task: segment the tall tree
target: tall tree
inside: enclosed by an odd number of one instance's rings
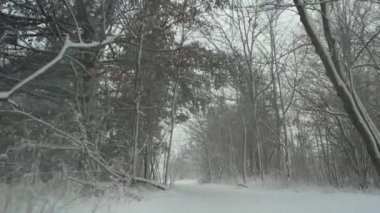
[[[341,58],[341,51],[338,46],[331,21],[331,8],[332,2],[320,2],[321,12],[321,17],[324,33],[324,38],[328,45],[328,47],[326,47],[314,28],[310,16],[307,11],[307,3],[301,0],[293,0],[296,6],[302,23],[326,70],[326,74],[333,84],[338,95],[342,101],[345,109],[353,123],[362,137],[364,142],[371,157],[373,163],[376,167],[377,171],[380,176],[380,132],[376,125],[371,118],[360,97],[355,87],[353,71],[343,65]]]

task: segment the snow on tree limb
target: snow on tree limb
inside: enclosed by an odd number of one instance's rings
[[[114,36],[109,36],[104,40],[100,42],[96,41],[97,42],[86,43],[82,42],[76,43],[70,40],[69,35],[67,35],[66,38],[64,45],[57,56],[52,60],[48,63],[20,82],[16,84],[13,88],[7,91],[1,91],[0,94],[0,100],[3,99],[8,99],[12,94],[25,85],[29,82],[33,80],[40,75],[44,73],[50,68],[60,61],[65,55],[66,50],[70,48],[90,48],[104,45],[110,43],[114,41],[116,37]]]

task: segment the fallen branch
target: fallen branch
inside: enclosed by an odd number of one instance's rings
[[[79,184],[84,185],[89,184],[84,182],[83,182],[72,177],[68,177],[68,179]]]
[[[236,185],[239,187],[248,188],[248,186],[246,184],[240,183]]]
[[[113,171],[112,168],[108,167],[105,162],[102,161],[102,159],[97,153],[90,150],[87,150],[88,157],[101,167],[113,177],[121,181],[129,179],[133,182],[140,183],[144,183],[155,187],[162,190],[168,189],[164,186],[160,184],[144,178],[136,177],[125,177],[117,172]],[[17,113],[23,115],[32,119],[39,123],[40,123],[50,128],[61,135],[62,136],[66,139],[72,142],[73,142],[80,147],[82,144],[80,140],[66,132],[45,121],[38,118],[26,112],[17,110],[0,110],[0,113]],[[72,178],[71,179],[74,181]],[[128,182],[130,181],[125,181]]]
[[[144,178],[138,177],[133,177],[131,178],[132,182],[140,183],[144,183],[155,187],[162,190],[167,190],[167,188],[165,186],[158,183],[156,183],[150,180]]]

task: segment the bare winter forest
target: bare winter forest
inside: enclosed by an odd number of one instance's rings
[[[380,212],[380,1],[376,0],[13,0],[0,0],[0,212],[205,212],[351,212]],[[154,192],[149,203],[143,200]],[[201,184],[183,179],[195,179]]]

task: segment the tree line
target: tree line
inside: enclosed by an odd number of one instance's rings
[[[24,0],[9,0],[1,3],[0,42],[0,99],[1,140],[0,151],[0,180],[11,182],[31,176],[33,180],[49,181],[56,176],[73,177],[86,181],[100,180],[104,181],[121,180],[126,183],[141,182],[167,184],[171,172],[181,160],[172,155],[173,133],[178,124],[185,122],[190,139],[188,154],[198,162],[204,181],[215,181],[232,177],[246,182],[248,178],[256,177],[261,179],[274,178],[290,183],[295,181],[338,186],[370,187],[378,185],[380,168],[379,99],[379,4],[375,1],[344,0],[340,1],[287,1],[185,0],[181,1],[161,0],[80,0],[76,1]]]

